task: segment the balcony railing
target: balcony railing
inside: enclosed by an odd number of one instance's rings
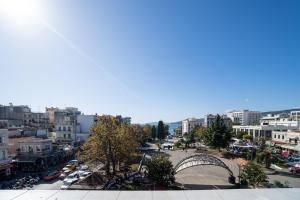
[[[12,160],[11,158],[6,158],[1,160],[0,161],[0,165],[9,164],[13,161]]]

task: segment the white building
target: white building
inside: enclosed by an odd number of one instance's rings
[[[264,126],[262,125],[259,125],[255,126],[233,126],[233,132],[237,134],[237,133],[241,132],[245,132],[252,136],[255,141],[257,138],[261,138],[270,139],[272,136],[272,131],[280,129],[280,127],[268,126],[269,125]],[[286,130],[286,127],[281,127],[281,130]]]
[[[43,139],[35,138],[31,140],[23,141],[19,142],[19,152],[17,152],[21,155],[24,154],[36,155],[41,154],[48,154],[52,152],[52,140],[50,139]]]
[[[187,119],[182,121],[182,134],[187,134],[191,132],[196,126],[203,126],[204,124],[204,119],[189,118]]]
[[[81,141],[85,141],[89,136],[91,132],[91,129],[94,124],[96,120],[97,115],[78,115],[77,118],[77,123],[79,124],[77,132],[77,138]]]
[[[300,120],[300,110],[296,111],[291,111],[290,116],[292,120]]]
[[[9,158],[8,153],[9,148],[8,129],[8,121],[6,120],[0,120],[0,180],[1,178],[1,177],[10,175],[11,162],[12,162],[11,158]]]
[[[272,141],[276,143],[276,142],[280,143],[291,144],[297,145],[300,138],[300,131],[273,131],[272,134]]]
[[[236,111],[238,110],[235,110],[227,112],[227,116],[231,119],[234,124],[245,125],[255,125],[259,124],[259,121],[261,117],[261,113],[256,111],[242,110]]]
[[[279,115],[267,115],[269,116],[262,117],[260,121],[260,124],[263,125],[278,126],[284,126],[289,130],[299,130],[300,126],[300,121],[292,119],[293,118],[283,118]]]
[[[208,114],[206,116],[205,114],[204,121],[204,126],[207,127],[211,127],[215,121],[217,116],[218,115]],[[232,126],[232,122],[230,118],[229,118],[225,115],[220,115],[220,116],[223,120],[225,124],[227,127],[231,127]]]

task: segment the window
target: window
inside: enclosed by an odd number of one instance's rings
[[[64,131],[66,131],[66,127],[64,125],[63,130]]]
[[[275,133],[274,138],[276,138],[276,134]]]
[[[284,135],[282,135],[282,139],[284,139]]]

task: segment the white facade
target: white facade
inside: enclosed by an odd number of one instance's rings
[[[272,131],[275,130],[279,129],[279,127],[267,126],[258,125],[256,126],[233,126],[233,131],[234,133],[245,132],[252,136],[255,141],[258,138],[264,138],[268,139],[272,137]],[[285,127],[280,127],[284,130],[286,130]]]
[[[300,126],[300,121],[294,120],[290,118],[281,118],[280,115],[275,115],[273,116],[269,115],[264,117],[260,120],[261,125],[266,125],[275,126],[284,126],[289,130],[299,130]]]
[[[96,119],[96,116],[94,115],[78,115],[77,118],[77,122],[79,125],[79,132],[82,133],[90,133],[90,130],[94,123]]]
[[[227,112],[227,116],[231,119],[234,124],[247,125],[255,125],[259,124],[259,121],[261,117],[261,113],[256,111],[242,110],[238,110],[240,111],[232,110],[234,111]]]
[[[190,119],[183,120],[182,123],[182,134],[187,134],[191,132],[196,126],[203,126],[204,124],[204,119],[188,118]]]
[[[25,141],[19,142],[19,153],[22,154],[47,154],[52,152],[52,140],[50,139],[33,139],[29,141]]]
[[[300,110],[296,111],[291,111],[290,116],[292,120],[300,120]]]
[[[277,131],[273,131],[272,134],[272,141],[277,142],[285,143],[290,144],[298,144],[298,142],[300,138],[300,132],[298,131],[283,131],[285,132]]]
[[[77,132],[77,139],[80,141],[85,141],[90,135],[92,126],[93,126],[96,120],[96,115],[78,115],[77,118],[77,123],[79,124]]]

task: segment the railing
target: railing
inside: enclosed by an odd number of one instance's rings
[[[7,158],[0,160],[0,165],[7,164],[11,163],[12,161],[12,159],[10,158]]]

